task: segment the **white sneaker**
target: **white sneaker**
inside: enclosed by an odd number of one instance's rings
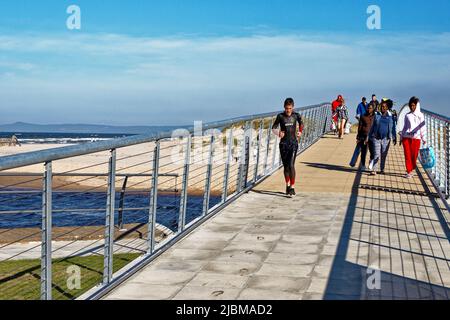
[[[407,179],[411,179],[413,176],[411,174],[407,173],[405,177]]]
[[[372,171],[374,166],[374,161],[372,161],[374,160],[370,161],[369,166],[369,170]]]

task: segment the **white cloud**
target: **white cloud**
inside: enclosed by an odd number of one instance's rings
[[[439,109],[445,95],[450,100],[450,34],[386,34],[382,36],[316,35],[259,35],[243,37],[191,37],[145,38],[105,34],[101,35],[50,36],[0,36],[0,51],[7,61],[17,61],[16,55],[29,58],[32,63],[24,62],[21,74],[7,80],[0,76],[1,100],[35,114],[37,108],[49,111],[59,120],[70,115],[78,121],[96,119],[119,123],[147,123],[146,118],[159,122],[168,108],[181,115],[184,122],[196,119],[212,120],[239,114],[273,110],[286,95],[295,97],[305,104],[329,100],[339,93],[345,94],[350,105],[355,105],[361,96],[375,92],[382,96],[391,96],[402,103],[411,95],[421,95]],[[122,106],[127,106],[126,116],[118,117]],[[438,100],[435,96],[436,88],[441,88],[442,95]],[[83,115],[84,111],[90,111],[90,116]]]

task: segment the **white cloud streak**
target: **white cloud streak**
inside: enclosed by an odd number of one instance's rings
[[[356,104],[362,95],[369,95],[373,92],[392,97],[401,103],[411,95],[421,95],[440,110],[442,102],[450,98],[450,34],[421,35],[387,34],[382,36],[316,35],[294,35],[231,37],[144,38],[110,34],[97,35],[51,36],[34,36],[28,35],[0,36],[0,83],[2,87],[0,101],[29,112],[35,121],[39,118],[39,110],[53,113],[55,122],[68,121],[67,116],[74,120],[121,124],[169,123],[199,119],[207,120],[218,119],[239,114],[273,110],[286,95],[293,96],[303,104],[326,101],[341,93],[345,94],[350,105]],[[181,117],[168,119],[165,114],[169,108]],[[14,69],[21,71],[13,76],[7,67]],[[119,116],[125,105],[127,109],[127,116]],[[17,62],[17,55],[30,61]],[[440,98],[435,97],[438,88],[443,92]]]

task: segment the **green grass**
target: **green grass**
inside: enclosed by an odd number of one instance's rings
[[[66,300],[75,299],[102,281],[103,267],[103,256],[97,255],[96,256],[80,257],[75,257],[64,259],[54,259],[52,270],[53,274],[52,285],[52,295],[54,300]],[[36,300],[40,299],[40,260],[21,260],[0,262],[0,300]],[[67,281],[70,276],[67,272],[69,266],[79,266],[81,273],[81,289],[68,290]],[[135,253],[128,254],[120,254],[114,255],[113,271],[116,272],[132,261],[141,254]]]

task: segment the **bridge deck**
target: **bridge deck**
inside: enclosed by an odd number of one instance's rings
[[[281,170],[193,232],[106,297],[110,299],[397,299],[450,299],[450,247],[449,214],[439,199],[434,196],[432,187],[420,175],[411,180],[404,179],[402,150],[398,146],[391,149],[386,175],[371,177],[349,168],[348,163],[354,147],[354,136],[348,136],[342,141],[327,135],[298,158],[298,194],[293,200],[283,196],[284,183]],[[367,288],[368,273],[368,267],[380,270],[381,281],[379,289],[371,290]]]

